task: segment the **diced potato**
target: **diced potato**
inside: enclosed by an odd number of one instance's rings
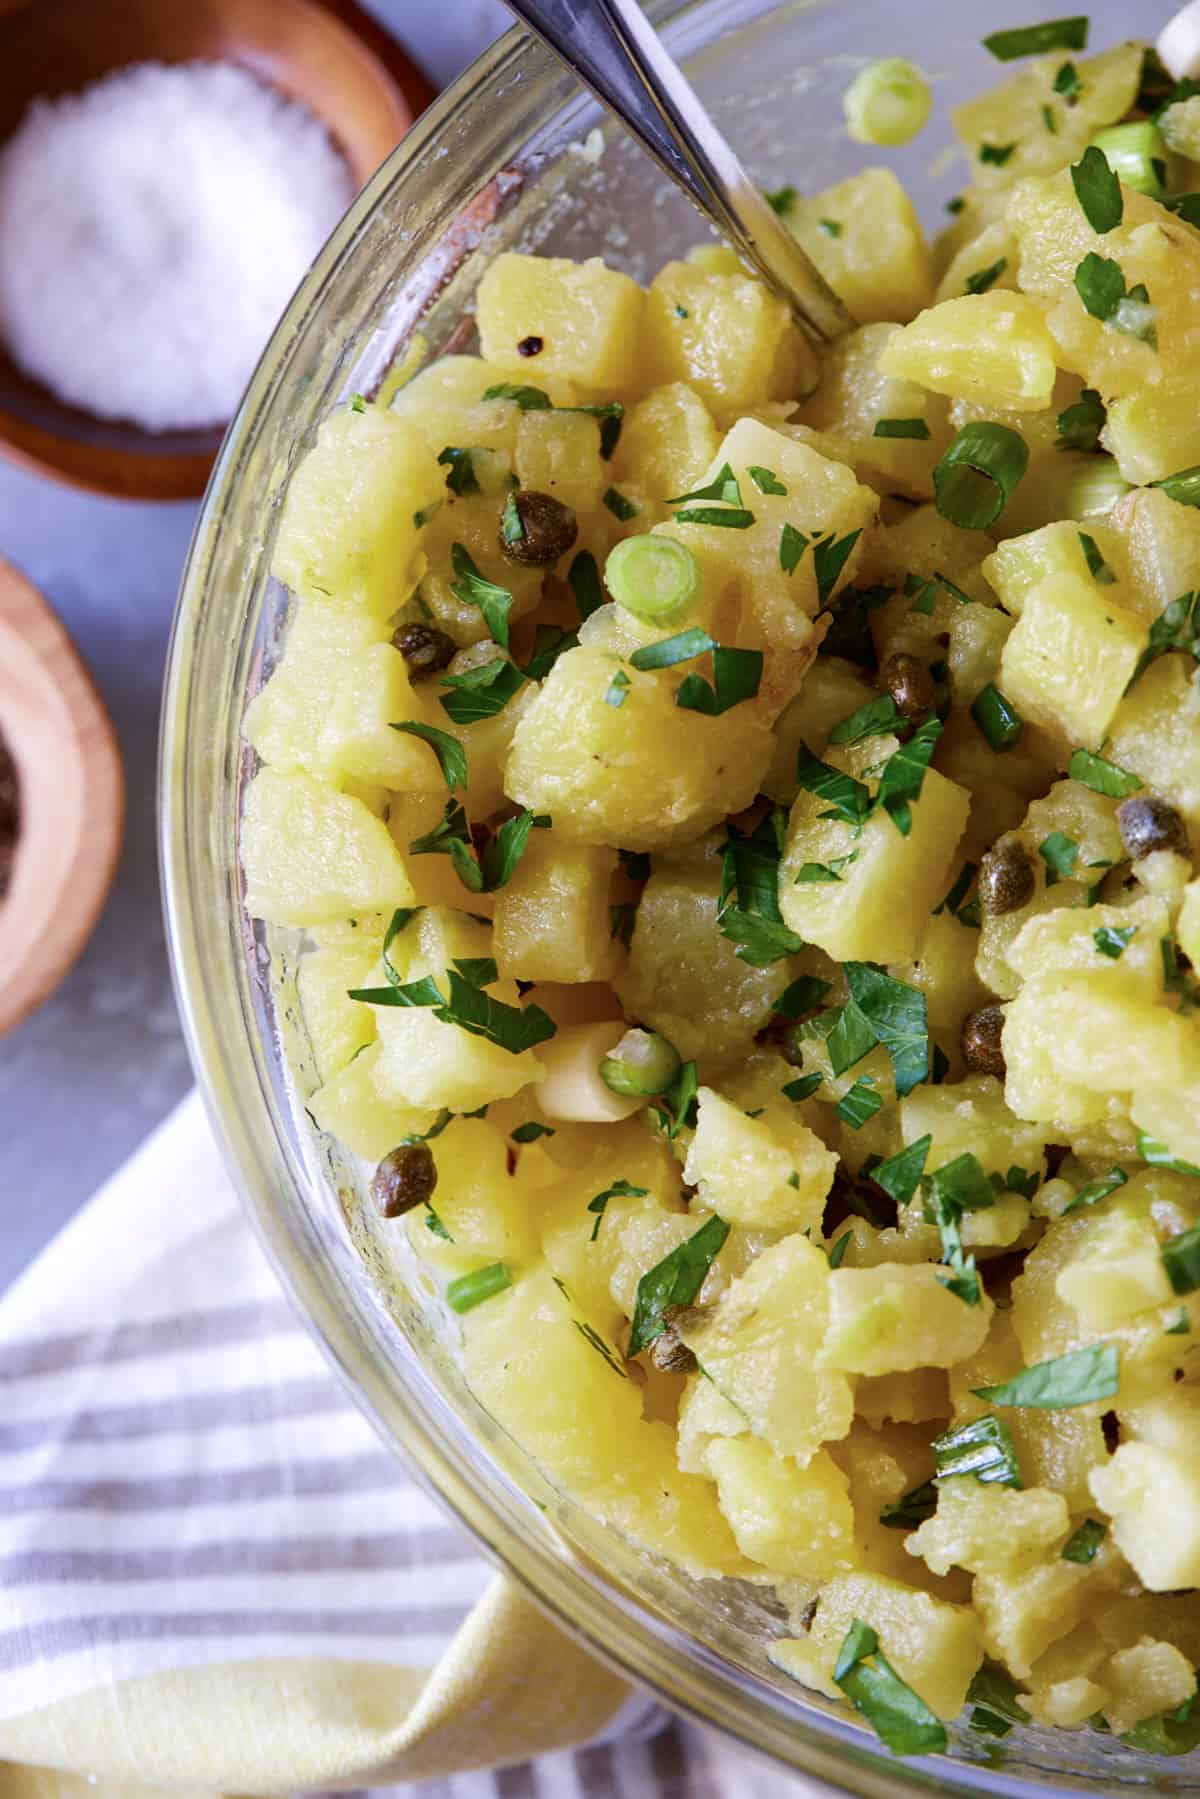
[[[608,902],[609,881],[618,863],[613,850],[559,841],[555,830],[533,830],[517,868],[497,894],[494,915],[494,952],[503,976],[530,981],[561,979],[565,974],[580,982],[604,979],[611,973],[615,958]]]
[[[368,405],[360,411],[346,407],[323,421],[316,440],[290,479],[272,560],[272,573],[304,598],[332,599],[385,618],[409,596],[422,570],[421,533],[413,514],[432,505],[443,489],[442,473],[421,434],[396,415]]]
[[[964,1153],[974,1153],[987,1173],[1006,1175],[1013,1166],[1040,1177],[1044,1175],[1047,1134],[1041,1127],[1021,1121],[1007,1108],[1002,1083],[989,1075],[970,1075],[958,1082],[938,1086],[920,1085],[900,1103],[903,1138],[908,1145],[928,1134],[932,1138],[925,1167],[930,1173]]]
[[[716,1490],[709,1481],[677,1469],[672,1431],[667,1424],[642,1417],[639,1389],[624,1375],[617,1352],[606,1358],[577,1326],[582,1320],[545,1269],[526,1274],[514,1287],[470,1311],[464,1318],[466,1375],[473,1390],[492,1417],[511,1434],[557,1484],[619,1530],[696,1575],[740,1574],[746,1567],[717,1504]]]
[[[853,461],[885,476],[890,486],[915,497],[933,498],[933,470],[952,437],[944,402],[915,382],[883,373],[878,363],[882,354],[902,328],[879,322],[848,333],[833,346],[824,366],[820,385],[796,416],[815,429],[834,433],[846,443]],[[874,435],[880,420],[917,420],[927,428],[925,437],[896,438]]]
[[[1021,1703],[1036,1721],[1058,1729],[1078,1729],[1103,1710],[1110,1696],[1107,1688],[1085,1676],[1079,1675],[1059,1681],[1035,1686],[1031,1692],[1021,1696]]]
[[[326,777],[335,781],[356,779],[407,792],[444,792],[444,780],[432,747],[417,736],[391,729],[393,724],[410,721],[425,722],[426,705],[414,694],[403,657],[390,645],[381,642],[345,658],[327,689],[326,704],[317,742],[317,761]],[[442,714],[440,724],[443,729],[448,722]]]
[[[247,790],[243,815],[241,853],[246,885],[246,906],[251,916],[282,924],[309,925],[359,912],[386,911],[410,905],[415,897],[403,862],[384,826],[360,800],[344,795],[300,772],[286,774],[264,767]]]
[[[720,819],[750,803],[770,760],[771,734],[745,704],[715,719],[675,705],[678,671],[645,672],[623,667],[616,656],[580,645],[560,657],[518,723],[505,773],[505,791],[519,804],[550,815],[564,840],[646,850],[698,837]],[[630,686],[613,689],[613,677],[623,671]],[[625,694],[620,706],[607,701],[610,691]]]
[[[379,1008],[375,1012],[381,1047],[375,1070],[375,1081],[383,1098],[414,1106],[444,1107],[465,1112],[513,1095],[542,1076],[543,1066],[533,1049],[514,1054],[483,1037],[437,1017],[430,1007]],[[444,995],[448,990],[445,973],[455,960],[482,958],[491,954],[491,929],[459,913],[431,906],[392,946],[391,957],[408,983],[431,975]],[[488,985],[488,996],[502,1004],[516,1007],[520,998],[514,981],[501,980]]]
[[[388,632],[385,624],[373,616],[331,602],[310,599],[293,608],[283,654],[269,680],[250,702],[243,723],[243,733],[264,762],[283,771],[299,769],[318,776],[324,773],[320,756],[320,734],[328,709],[330,692],[342,670],[371,645],[382,642]]]
[[[830,1684],[834,1666],[853,1620],[861,1619],[877,1633],[881,1650],[898,1675],[943,1719],[954,1719],[962,1709],[968,1687],[982,1659],[978,1625],[969,1607],[949,1604],[894,1580],[870,1574],[837,1575],[822,1591],[809,1638],[794,1643],[784,1638],[771,1648],[771,1661],[807,1684],[814,1684],[805,1669],[813,1666]],[[818,1690],[838,1692],[831,1684]]]
[[[610,471],[600,455],[600,420],[585,413],[534,408],[522,414],[517,434],[516,469],[522,487],[549,494],[581,515],[596,510],[611,481]]]
[[[846,1477],[826,1451],[819,1450],[803,1469],[793,1459],[780,1456],[759,1439],[748,1436],[714,1438],[707,1452],[708,1468],[717,1482],[719,1502],[740,1549],[747,1557],[781,1575],[821,1579],[854,1566],[854,1515]]]
[[[955,107],[952,116],[956,132],[966,148],[974,179],[981,187],[1006,185],[1078,159],[1097,129],[1122,119],[1134,103],[1141,79],[1143,51],[1141,46],[1129,42],[1077,63],[1081,89],[1072,104],[1067,104],[1053,86],[1064,59],[1061,53],[1044,54],[1023,63],[1016,75]],[[1000,162],[982,162],[979,153],[985,144],[1001,150],[1011,145],[1011,153]],[[1047,131],[1043,110],[1049,106],[1057,129]]]
[[[1068,1538],[1071,1520],[1064,1498],[1045,1487],[1021,1490],[980,1482],[969,1475],[947,1479],[939,1485],[936,1513],[905,1540],[908,1554],[921,1557],[934,1572],[942,1575],[955,1565],[975,1573],[1015,1573],[1030,1568]]]
[[[1144,1586],[1154,1593],[1200,1585],[1200,1459],[1152,1444],[1129,1442],[1120,1444],[1106,1467],[1095,1469],[1089,1479],[1093,1497],[1111,1519],[1111,1535]]]
[[[1026,594],[1022,614],[1002,650],[999,686],[1021,714],[1080,747],[1099,745],[1116,713],[1148,636],[1144,621],[1100,594],[1093,581],[1051,574]]]
[[[480,492],[460,498],[449,493],[424,528],[423,541],[427,563],[421,579],[419,597],[435,625],[463,646],[487,642],[491,634],[479,606],[454,589],[463,586],[454,568],[455,544],[464,548],[483,577],[501,586],[512,595],[511,624],[534,609],[541,597],[544,569],[524,567],[507,560],[498,544],[498,527],[503,502],[498,497]],[[506,713],[516,703],[510,700]],[[490,657],[498,652],[489,647]]]
[[[1122,476],[1134,484],[1162,479],[1184,467],[1193,467],[1200,456],[1200,421],[1177,383],[1164,383],[1158,386],[1145,386],[1112,398],[1102,441],[1116,459]]]
[[[554,406],[565,407],[577,402],[580,397],[574,385],[537,361],[531,364],[513,352],[500,366],[473,355],[444,355],[420,371],[393,396],[390,410],[419,430],[436,457],[446,446],[487,450],[512,462],[515,457],[518,428],[524,415],[515,400],[497,398],[483,400],[484,393],[501,384],[518,382],[540,386]]]
[[[630,353],[644,359],[651,385],[686,382],[717,415],[738,415],[768,401],[791,396],[813,385],[813,358],[791,320],[786,303],[746,273],[711,273],[686,262],[669,262],[657,274],[646,297],[646,329],[637,343],[630,345]]]
[[[811,196],[798,196],[785,215],[785,222],[859,323],[907,321],[931,301],[933,285],[932,260],[913,205],[892,169],[871,167]],[[821,224],[827,218],[841,229],[831,236]]]
[[[1001,660],[1006,642],[1013,628],[1012,621],[1000,608],[973,602],[965,605],[960,604],[951,616],[947,658],[953,703],[962,708],[969,708],[984,686],[999,683]]]
[[[319,1074],[326,1082],[376,1036],[374,1018],[370,1008],[348,998],[348,990],[365,986],[375,967],[382,944],[382,934],[366,928],[343,941],[328,944],[301,958],[297,973],[297,987],[306,1030],[312,1043]]]
[[[449,1235],[450,1241],[427,1229],[427,1213],[421,1208],[407,1214],[405,1222],[412,1245],[421,1258],[453,1275],[502,1260],[512,1273],[533,1260],[538,1248],[538,1221],[526,1182],[508,1170],[506,1138],[486,1119],[457,1118],[430,1145],[437,1169],[436,1212]]]
[[[1154,1006],[1111,983],[1101,987],[1084,974],[1065,974],[1027,982],[1007,1010],[1002,1039],[1007,1068],[1006,1100],[1017,1116],[1031,1121],[1088,1123],[1103,1115],[1103,1104],[1080,1101],[1074,1089],[1096,1097],[1160,1083],[1168,1087],[1200,1078],[1200,1035],[1193,1024],[1162,1006]]]
[[[1200,511],[1171,500],[1163,490],[1139,488],[1125,495],[1111,510],[1107,522],[1112,532],[1120,536],[1148,617],[1156,618],[1168,604],[1193,586],[1200,563]]]
[[[751,1431],[778,1452],[806,1464],[822,1444],[846,1435],[853,1417],[853,1389],[844,1374],[815,1364],[827,1328],[830,1274],[825,1254],[802,1236],[794,1235],[763,1251],[711,1309],[688,1318],[679,1332],[719,1391],[745,1415]]]
[[[1167,1144],[1175,1156],[1200,1167],[1200,1080],[1192,1080],[1181,1089],[1172,1090],[1156,1081],[1138,1088],[1133,1095],[1130,1110],[1131,1118],[1138,1129]]]
[[[925,312],[891,339],[879,356],[879,368],[886,376],[918,383],[934,392],[1014,410],[1035,410],[1049,406],[1055,380],[1055,346],[1039,304],[1028,296],[994,290],[947,300]]]
[[[697,1123],[684,1167],[685,1182],[698,1186],[703,1204],[733,1224],[776,1230],[819,1230],[825,1202],[837,1163],[836,1157],[807,1126],[793,1127],[787,1142],[777,1135],[768,1120],[750,1117],[711,1088],[700,1088]]]
[[[437,1110],[412,1107],[383,1100],[375,1083],[374,1072],[379,1053],[379,1045],[372,1041],[308,1097],[308,1108],[320,1129],[335,1137],[353,1153],[378,1163],[409,1135],[421,1135],[437,1121]],[[360,1005],[359,1010],[366,1014],[369,1008]]]
[[[1085,973],[1106,988],[1120,989],[1153,1003],[1163,994],[1163,965],[1160,944],[1170,933],[1168,908],[1163,900],[1149,894],[1127,905],[1098,905],[1082,909],[1068,906],[1034,918],[1024,925],[1008,950],[1008,963],[1022,979],[1037,979],[1071,971]],[[1116,959],[1102,952],[1096,935],[1116,930],[1133,933]]]
[[[773,724],[775,747],[771,766],[763,782],[763,791],[777,802],[790,806],[797,793],[796,769],[799,744],[803,740],[815,754],[823,754],[831,729],[878,695],[875,687],[867,682],[856,667],[838,656],[819,656],[805,675],[801,689]]]
[[[929,1029],[948,1049],[957,1044],[965,1016],[986,1004],[991,996],[977,976],[974,963],[979,934],[948,910],[930,916],[913,960],[889,964],[888,972],[894,977],[925,992]]]
[[[703,482],[704,472],[716,455],[719,440],[716,427],[702,397],[685,382],[678,381],[656,388],[628,412],[612,462],[612,477],[618,486],[635,479],[644,483],[658,504],[694,489]]]
[[[1197,1685],[1195,1669],[1186,1656],[1170,1643],[1144,1639],[1142,1643],[1113,1655],[1100,1673],[1110,1695],[1103,1708],[1105,1719],[1114,1735],[1121,1736],[1145,1719],[1176,1711],[1194,1697]]]
[[[1159,1237],[1148,1214],[1137,1215],[1131,1208],[1116,1206],[1093,1220],[1079,1251],[1058,1274],[1055,1287],[1060,1298],[1072,1308],[1085,1331],[1102,1332],[1147,1309],[1169,1303],[1174,1293],[1161,1259]]]
[[[1098,597],[1115,600],[1127,610],[1139,611],[1139,596],[1129,583],[1119,581],[1099,588],[1092,577],[1077,523],[1061,520],[1004,540],[984,562],[982,571],[1008,613],[1019,618],[1029,594],[1051,576],[1068,578],[1074,583],[1093,583]],[[1104,525],[1095,524],[1088,527],[1107,563],[1110,554],[1118,561],[1121,539]]]
[[[940,279],[934,298],[935,303],[970,294],[975,290],[970,284],[975,277],[989,276],[983,291],[1013,291],[1017,288],[1018,246],[1004,220],[996,220],[965,241],[951,256]]]
[[[716,924],[721,866],[715,859],[696,868],[660,864],[644,887],[638,904],[628,960],[613,982],[628,1014],[669,1038],[684,1060],[698,1060],[707,1070],[750,1054],[755,1037],[771,1016],[772,1004],[792,977],[790,960],[757,968],[736,955],[736,945],[721,935]]]
[[[948,1367],[977,1351],[985,1339],[994,1306],[984,1293],[976,1305],[967,1304],[944,1285],[944,1273],[931,1264],[883,1264],[870,1268],[839,1268],[829,1278],[829,1326],[819,1357],[821,1365],[870,1376],[919,1367]]]
[[[988,1654],[1003,1662],[1018,1680],[1029,1676],[1038,1657],[1080,1623],[1102,1582],[1101,1560],[1085,1565],[1064,1561],[1061,1556],[1015,1572],[986,1572],[977,1574],[973,1591],[974,1608],[982,1627],[984,1646]]]
[[[1147,669],[1120,705],[1112,721],[1110,741],[1104,754],[1118,765],[1140,776],[1143,782],[1179,808],[1194,834],[1200,839],[1200,693],[1192,681],[1188,665],[1179,657],[1165,655]]]
[[[1200,964],[1200,879],[1192,881],[1184,891],[1176,924],[1176,932],[1179,945],[1194,965]]]
[[[701,1374],[688,1376],[678,1412],[678,1456],[680,1468],[687,1472],[709,1474],[709,1449],[718,1440],[740,1437],[749,1431],[744,1415],[722,1395],[709,1379]]]
[[[887,963],[912,959],[931,910],[945,895],[956,845],[966,823],[970,797],[961,787],[929,768],[918,799],[911,805],[911,831],[903,835],[890,815],[881,810],[872,814],[857,836],[851,823],[821,815],[829,810],[827,802],[806,791],[800,792],[791,810],[784,856],[780,866],[779,904],[785,922],[805,940],[816,944],[837,961],[857,958]],[[805,864],[829,864],[854,858],[836,871],[837,880],[796,883]],[[895,739],[872,739],[872,748],[881,760],[895,747]]]
[[[947,1374],[941,1369],[924,1368],[870,1377],[860,1377],[856,1383],[855,1400],[858,1415],[877,1428],[886,1422],[909,1423],[946,1419],[950,1414]]]
[[[495,258],[484,275],[477,294],[477,321],[484,358],[511,367],[520,362],[519,344],[531,336],[541,337],[542,347],[536,359],[536,370],[568,377],[590,392],[621,390],[633,384],[639,375],[639,348],[643,340],[646,311],[645,295],[633,280],[594,257],[583,262],[507,252]]]

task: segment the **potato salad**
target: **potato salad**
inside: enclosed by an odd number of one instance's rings
[[[788,1612],[769,1659],[803,1686],[852,1706],[897,1755],[943,1749],[953,1719],[995,1739],[1028,1724],[1098,1732],[1152,1754],[1200,1744],[1200,616],[1200,91],[1133,42],[1088,54],[1086,18],[989,38],[1002,79],[953,115],[970,176],[932,245],[885,160],[819,193],[769,197],[857,321],[835,344],[815,346],[731,251],[708,243],[641,284],[605,262],[499,253],[477,288],[478,354],[449,354],[330,414],[290,480],[273,566],[294,597],[284,649],[245,717],[259,766],[246,791],[241,846],[250,915],[304,933],[297,981],[317,1085],[303,1097],[313,1123],[366,1161],[382,1231],[427,1267],[458,1323],[470,1388],[556,1486],[638,1545],[693,1575],[763,1584]],[[852,130],[894,143],[904,81],[889,63],[886,92],[855,81]]]

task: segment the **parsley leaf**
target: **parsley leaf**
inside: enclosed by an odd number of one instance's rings
[[[678,707],[699,712],[707,716],[719,716],[734,706],[757,695],[761,679],[764,657],[760,650],[715,646],[712,652],[713,681],[711,685],[700,675],[694,673],[687,675],[676,692],[675,702]]]
[[[1071,165],[1070,173],[1076,196],[1089,224],[1098,235],[1105,235],[1120,224],[1123,214],[1123,199],[1119,180],[1101,149],[1094,145],[1088,145],[1079,163]]]
[[[857,1129],[882,1108],[882,1098],[875,1088],[874,1077],[863,1076],[858,1078],[834,1108],[835,1113],[852,1129]]]
[[[482,400],[504,400],[513,402],[523,411],[552,409],[552,403],[546,391],[530,385],[511,383],[499,383],[486,389],[482,396]]]
[[[424,741],[433,748],[448,790],[452,793],[459,787],[466,789],[468,782],[467,754],[459,740],[447,732],[419,721],[391,723],[390,728],[398,732],[410,734]]]
[[[696,1098],[698,1091],[697,1068],[694,1060],[684,1063],[671,1086],[656,1102],[654,1112],[669,1140],[674,1141],[682,1128],[692,1128],[696,1118]]]
[[[712,500],[739,508],[742,503],[740,485],[730,465],[727,461],[721,467],[712,481],[703,487],[665,500],[664,504],[668,506],[685,505],[695,501]]]
[[[613,675],[604,696],[605,703],[618,710],[624,704],[627,691],[631,685],[628,675],[619,668]]]
[[[781,482],[773,471],[758,465],[748,465],[747,472],[761,492],[766,495],[786,496],[788,492],[786,485]]]
[[[812,544],[819,602],[823,608],[831,597],[848,559],[862,533],[860,528],[835,541],[832,535]]]
[[[448,971],[449,997],[434,1015],[488,1041],[515,1055],[553,1037],[557,1028],[553,1021],[538,1005],[511,1006],[494,999],[456,970],[452,969]]]
[[[663,1314],[669,1307],[691,1304],[699,1291],[713,1261],[723,1246],[729,1233],[729,1225],[715,1214],[695,1234],[679,1245],[639,1279],[627,1358],[632,1358],[658,1338],[666,1327]]]
[[[602,497],[603,505],[619,520],[624,522],[638,515],[640,507],[614,487],[609,487]]]
[[[437,462],[448,470],[445,480],[447,488],[461,497],[479,493],[480,487],[474,468],[472,449],[447,445],[438,455]]]
[[[909,1530],[917,1527],[933,1516],[936,1510],[938,1493],[935,1483],[931,1480],[909,1491],[893,1504],[885,1507],[879,1515],[879,1522],[888,1528]]]
[[[803,1016],[818,1006],[830,989],[830,983],[818,977],[805,975],[799,977],[786,988],[772,1004],[772,1010],[785,1017],[795,1019]]]
[[[509,641],[508,617],[513,601],[511,592],[483,576],[464,544],[457,541],[452,544],[451,553],[452,566],[456,579],[450,583],[452,593],[465,603],[478,607],[494,641],[507,649]]]
[[[785,816],[781,807],[772,808],[749,835],[743,835],[730,825],[722,856],[722,875],[717,917],[720,934],[736,946],[736,956],[753,967],[765,967],[804,948],[804,940],[784,924],[778,902],[778,876]]]
[[[967,277],[965,284],[965,292],[971,295],[980,294],[988,291],[1005,271],[1008,265],[1007,258],[1001,257],[992,264],[974,272]]]
[[[834,1669],[834,1679],[859,1713],[870,1723],[885,1746],[895,1754],[903,1756],[943,1751],[948,1743],[945,1728],[923,1700],[897,1674],[879,1648],[877,1634],[861,1620],[854,1619]]]
[[[1098,391],[1085,387],[1077,401],[1057,415],[1057,448],[1085,452],[1096,452],[1100,447],[1100,434],[1106,423],[1107,413]]]
[[[880,418],[875,421],[872,436],[878,439],[904,439],[922,441],[928,440],[931,434],[927,422],[921,417]],[[998,265],[997,272],[1002,265]]]
[[[1085,1566],[1094,1560],[1100,1546],[1107,1535],[1108,1529],[1106,1524],[1090,1518],[1083,1521],[1067,1542],[1061,1552],[1061,1559]]]
[[[439,696],[440,703],[453,722],[463,726],[497,715],[524,684],[525,675],[507,659],[499,657],[459,675],[442,675],[440,684],[451,691]]]
[[[1137,925],[1122,927],[1104,926],[1092,933],[1097,951],[1106,957],[1115,960],[1120,959],[1129,943],[1137,933]]]
[[[906,1206],[914,1196],[922,1177],[933,1136],[926,1134],[898,1153],[875,1166],[871,1172],[871,1178],[901,1207]]]
[[[1119,1352],[1117,1344],[1094,1344],[1025,1369],[1011,1380],[994,1386],[971,1390],[979,1397],[993,1404],[1042,1409],[1063,1409],[1091,1403],[1114,1396],[1119,1388]]]
[[[1028,1724],[1031,1720],[1030,1714],[1018,1701],[1016,1683],[1004,1668],[985,1662],[973,1678],[967,1692],[967,1701],[973,1705],[968,1727],[980,1733],[1000,1737],[1008,1735],[1015,1724]]]
[[[911,804],[918,800],[932,755],[943,728],[941,720],[930,716],[888,759],[881,773],[875,802],[886,811],[901,835],[910,835],[912,821]]]
[[[780,1090],[783,1095],[794,1103],[798,1103],[811,1097],[819,1090],[822,1078],[819,1072],[814,1072],[784,1084]]]
[[[836,725],[829,734],[828,742],[832,745],[852,744],[873,736],[893,732],[904,720],[891,693],[886,693],[866,703]]]
[[[1059,881],[1072,879],[1079,852],[1079,844],[1060,831],[1056,830],[1048,835],[1038,847],[1038,853],[1046,863],[1048,871],[1046,883],[1048,889]]]
[[[1098,1177],[1085,1185],[1063,1209],[1061,1216],[1066,1216],[1075,1211],[1089,1207],[1101,1201],[1127,1182],[1128,1177],[1121,1168],[1114,1166],[1107,1175]]]
[[[512,1141],[522,1145],[536,1140],[541,1137],[547,1137],[556,1134],[555,1128],[534,1120],[530,1120],[512,1130],[509,1134]]]
[[[808,536],[786,521],[781,528],[779,547],[779,558],[780,566],[785,574],[790,575],[794,572],[811,540]]]
[[[871,796],[866,786],[849,775],[821,761],[812,754],[802,740],[798,748],[797,777],[798,785],[826,802],[832,809],[821,817],[836,817],[857,827],[864,823],[871,808]]]
[[[575,554],[569,569],[567,579],[572,591],[581,620],[585,620],[604,603],[604,596],[595,556],[587,550]]]
[[[978,153],[978,160],[985,165],[1003,166],[1008,162],[1016,147],[1016,142],[1005,145],[995,145],[988,143],[981,143]]]
[[[1128,692],[1153,661],[1168,651],[1179,650],[1189,653],[1200,664],[1200,590],[1193,590],[1171,601],[1151,626],[1147,645],[1143,650],[1124,691]]]
[[[705,631],[696,626],[670,637],[642,647],[632,653],[629,659],[632,666],[641,671],[669,667],[703,654],[718,647],[714,639]]]
[[[638,1187],[623,1179],[619,1179],[588,1202],[587,1211],[595,1215],[596,1220],[589,1241],[596,1241],[608,1201],[614,1197],[645,1197],[649,1190]]]
[[[1107,322],[1113,319],[1121,302],[1127,297],[1123,273],[1117,262],[1089,251],[1075,270],[1074,285],[1088,313],[1102,322]]]
[[[886,1050],[893,1065],[897,1098],[902,1098],[929,1075],[929,1046],[926,996],[922,991],[895,979],[870,963],[847,961],[843,969],[854,1005],[874,1037]]]
[[[1173,1289],[1178,1294],[1185,1294],[1200,1288],[1200,1226],[1194,1226],[1170,1238],[1161,1248],[1161,1259]]]
[[[1068,769],[1069,776],[1095,791],[1108,797],[1123,798],[1141,789],[1144,784],[1136,775],[1087,750],[1079,749],[1072,754]]]

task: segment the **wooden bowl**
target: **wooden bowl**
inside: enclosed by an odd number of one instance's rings
[[[14,131],[31,100],[75,90],[130,62],[220,59],[239,64],[309,108],[328,128],[361,187],[433,95],[424,78],[375,21],[352,0],[0,0],[0,143]],[[64,403],[18,371],[0,346],[0,453],[78,487],[129,498],[186,499],[202,494],[224,427],[153,434],[131,423],[102,420]]]
[[[39,592],[12,566],[0,559],[0,729],[17,769],[21,821],[9,887],[0,904],[0,1035],[11,1029],[57,986],[85,947],[109,892],[122,837],[124,814],[122,767],[113,725],[65,630]]]

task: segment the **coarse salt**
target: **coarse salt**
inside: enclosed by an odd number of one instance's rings
[[[35,102],[0,154],[0,334],[15,364],[61,398],[103,418],[131,420],[151,430],[207,427],[227,421],[287,300],[354,193],[350,171],[321,123],[308,111],[230,63],[196,61],[174,65],[145,63],[128,66],[73,95]]]

